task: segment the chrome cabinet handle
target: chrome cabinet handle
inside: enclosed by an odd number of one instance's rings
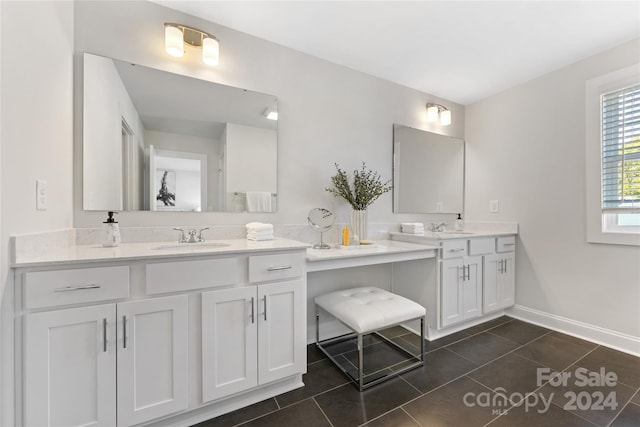
[[[255,312],[254,303],[254,299],[252,296],[251,301],[251,323],[254,324],[255,322]]]
[[[508,273],[507,272],[507,268],[509,267],[507,267],[508,263],[507,265],[507,260],[505,259],[503,260],[504,270],[504,274]]]
[[[264,301],[264,321],[267,321],[267,296],[265,295],[263,299]]]
[[[464,248],[452,248],[454,249],[449,249],[449,252],[457,252],[464,251]]]
[[[127,346],[126,341],[127,337],[126,332],[126,315],[124,315],[122,316],[122,320],[123,344],[123,349],[126,349]]]
[[[96,284],[87,284],[89,285],[72,286],[68,286],[54,289],[54,292],[63,292],[80,290],[93,289],[97,289],[101,288],[101,286]]]
[[[103,318],[103,352],[107,352],[107,319],[105,318]]]
[[[294,268],[290,265],[286,266],[280,266],[270,267],[266,270],[268,271],[272,271],[285,270]]]

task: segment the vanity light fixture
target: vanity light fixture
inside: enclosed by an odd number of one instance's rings
[[[435,122],[439,118],[441,126],[447,126],[451,124],[451,112],[445,107],[439,104],[428,103],[426,104],[427,114],[427,122]]]
[[[184,42],[194,47],[202,47],[202,59],[204,63],[213,66],[217,66],[219,62],[219,42],[215,36],[194,28],[174,23],[165,23],[165,49],[167,53],[175,57],[182,57],[184,54]]]
[[[278,111],[271,108],[266,108],[263,114],[267,119],[277,121],[278,119]]]

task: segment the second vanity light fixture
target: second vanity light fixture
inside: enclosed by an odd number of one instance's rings
[[[447,126],[451,124],[451,112],[445,107],[439,104],[428,103],[426,104],[427,114],[427,122],[435,122],[439,118],[441,126]]]
[[[175,57],[182,57],[184,54],[184,42],[192,46],[202,48],[202,59],[204,63],[213,66],[217,66],[219,62],[219,42],[215,36],[194,28],[174,23],[165,23],[165,49],[167,53]]]

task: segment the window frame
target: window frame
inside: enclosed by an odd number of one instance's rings
[[[640,246],[640,228],[633,226],[619,226],[617,220],[617,213],[603,212],[602,205],[602,153],[601,130],[601,95],[614,91],[618,89],[640,83],[640,64],[635,64],[619,70],[588,80],[585,87],[585,132],[586,154],[586,209],[587,241],[591,243],[598,243]]]

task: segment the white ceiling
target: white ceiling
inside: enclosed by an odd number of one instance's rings
[[[466,105],[640,36],[640,1],[332,1],[200,1],[158,0],[157,3],[353,69]]]

